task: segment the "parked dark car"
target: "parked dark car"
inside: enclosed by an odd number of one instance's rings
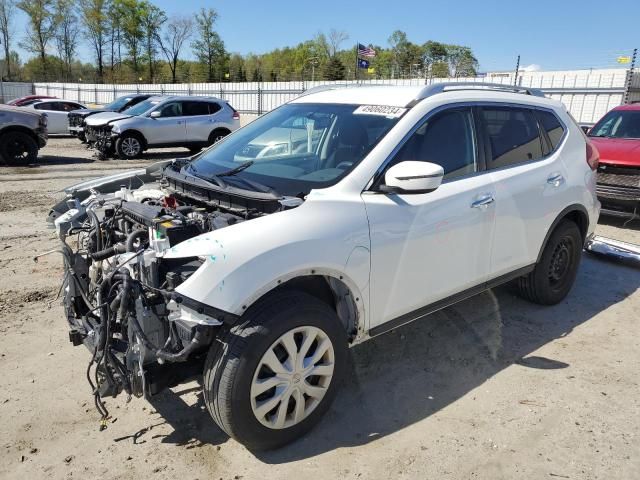
[[[0,105],[0,162],[15,166],[26,165],[36,161],[38,154],[38,150],[46,145],[48,135],[47,128],[47,118],[45,114],[19,108],[14,106]]]
[[[618,106],[606,114],[588,133],[589,138],[599,151],[600,157],[597,180],[597,193],[602,205],[602,213],[615,216],[640,218],[640,104]]]
[[[137,104],[149,98],[152,95],[146,94],[132,94],[116,98],[113,102],[101,108],[93,109],[83,109],[74,111],[68,115],[69,127],[69,133],[79,138],[82,142],[86,141],[84,130],[85,126],[84,123],[86,118],[94,114],[105,112],[121,112],[128,108]]]

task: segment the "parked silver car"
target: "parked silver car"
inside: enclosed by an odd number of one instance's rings
[[[120,113],[114,112],[106,112],[87,117],[85,133],[88,143],[106,157],[116,155],[124,159],[133,159],[149,148],[184,146],[195,152],[214,143],[240,127],[239,113],[225,101],[214,97],[170,96],[156,96],[148,99]]]
[[[9,165],[25,165],[36,161],[39,149],[45,146],[47,142],[47,115],[17,107],[2,105],[0,109],[0,163],[4,162]]]

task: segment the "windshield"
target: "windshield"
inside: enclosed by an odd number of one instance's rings
[[[269,187],[285,195],[296,196],[306,195],[311,189],[333,185],[361,161],[391,128],[396,124],[404,109],[385,107],[371,108],[354,105],[320,104],[287,104],[256,120],[206,151],[189,166],[186,172],[202,177],[222,174],[241,165],[241,169],[232,176],[225,176],[225,182],[233,182],[236,177],[253,181]]]
[[[162,101],[159,99],[148,99],[144,101],[121,112],[133,116],[140,115],[146,112],[152,108],[160,103]]]
[[[636,110],[617,110],[607,113],[590,131],[588,136],[595,137],[627,138],[640,139],[640,111]]]
[[[121,97],[116,99],[111,103],[109,104],[104,107],[106,110],[117,111],[124,107],[127,103],[131,101],[132,97]]]

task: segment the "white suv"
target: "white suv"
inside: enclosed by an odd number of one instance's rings
[[[583,245],[593,233],[599,213],[595,178],[598,156],[562,105],[528,89],[480,84],[442,84],[423,88],[386,87],[332,88],[311,92],[263,116],[196,157],[85,183],[68,189],[71,198],[50,213],[64,243],[67,234],[79,233],[79,251],[64,245],[67,276],[65,303],[73,344],[85,343],[94,352],[96,396],[103,416],[107,415],[102,398],[122,392],[147,396],[203,370],[204,397],[212,417],[224,431],[253,449],[277,447],[297,438],[312,427],[327,410],[347,369],[348,346],[385,332],[507,281],[515,280],[523,297],[541,304],[555,304],[566,297],[576,277]]]

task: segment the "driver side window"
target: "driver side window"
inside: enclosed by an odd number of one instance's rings
[[[473,130],[472,112],[470,108],[463,108],[444,111],[434,115],[424,122],[407,141],[396,156],[391,165],[404,161],[421,161],[434,163],[443,166],[445,179],[456,178],[476,172],[476,149]]]
[[[160,108],[160,117],[164,118],[167,117],[178,117],[183,115],[182,110],[182,102],[173,102],[165,105]]]

